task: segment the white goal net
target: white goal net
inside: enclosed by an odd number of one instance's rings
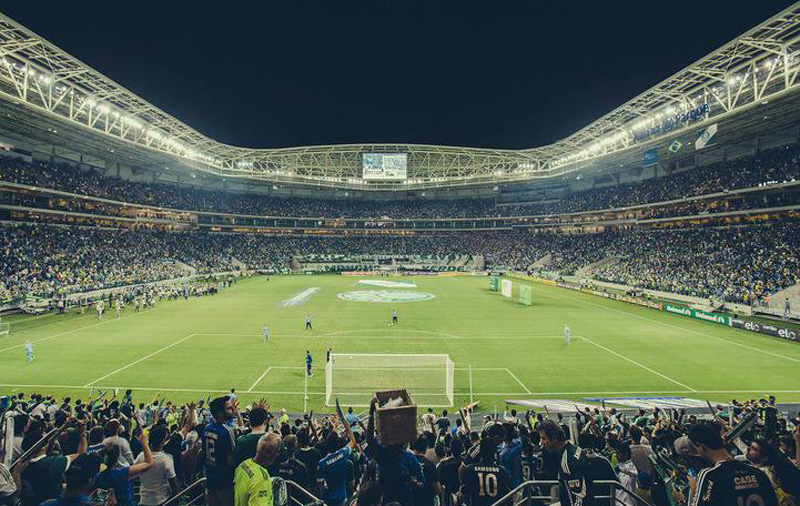
[[[10,324],[8,323],[4,323],[2,322],[2,318],[0,316],[0,336],[4,335],[8,335],[10,332]]]
[[[454,364],[448,355],[388,354],[354,354],[338,353],[331,355],[331,359],[326,365],[326,405],[333,406],[338,398],[343,405],[358,407],[368,407],[375,391],[380,391],[406,389],[418,406],[444,407],[452,406],[454,397]]]

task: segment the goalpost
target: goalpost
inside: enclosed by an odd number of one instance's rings
[[[333,406],[338,398],[342,404],[355,407],[368,407],[375,391],[406,389],[418,406],[448,407],[454,404],[454,364],[449,355],[395,354],[358,354],[334,353],[326,366],[326,406]]]
[[[2,322],[2,318],[0,316],[0,336],[4,335],[8,335],[10,332],[10,324],[8,323],[4,323]]]

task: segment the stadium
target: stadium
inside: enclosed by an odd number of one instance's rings
[[[385,142],[253,148],[218,141],[157,106],[2,12],[0,21],[0,504],[93,504],[326,505],[399,503],[404,506],[523,504],[722,505],[800,504],[800,54],[799,2],[770,17],[644,91],[554,143],[521,149]]]

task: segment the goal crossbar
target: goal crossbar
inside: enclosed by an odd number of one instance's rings
[[[357,407],[368,406],[375,391],[396,390],[405,389],[410,393],[416,404],[421,406],[444,407],[453,406],[454,374],[454,363],[447,354],[391,354],[337,353],[332,355],[326,366],[326,405],[331,406],[335,404],[337,398],[345,405]]]

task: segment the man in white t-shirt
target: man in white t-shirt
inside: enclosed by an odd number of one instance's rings
[[[145,506],[158,506],[162,504],[179,491],[179,487],[174,466],[173,457],[162,450],[167,439],[168,431],[167,426],[159,424],[152,428],[149,435],[153,456],[153,465],[139,476],[141,481],[140,496],[140,505]],[[142,452],[136,459],[135,464],[144,462],[144,455]]]

